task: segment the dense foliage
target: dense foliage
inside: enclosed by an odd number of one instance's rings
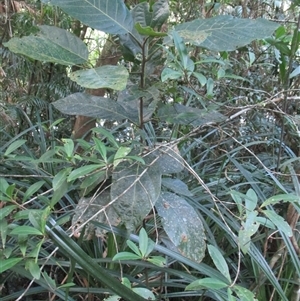
[[[46,300],[196,300],[299,300],[300,274],[298,222],[300,189],[298,177],[299,157],[298,103],[300,15],[298,1],[214,1],[208,4],[204,1],[125,1],[121,0],[77,1],[54,0],[31,1],[0,2],[1,33],[0,168],[0,254],[1,300]]]

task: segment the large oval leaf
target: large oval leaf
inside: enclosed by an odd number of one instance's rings
[[[53,103],[54,106],[64,114],[75,115],[80,115],[99,118],[113,120],[122,120],[129,119],[134,122],[138,122],[138,110],[128,110],[131,108],[127,108],[126,103],[123,104],[108,98],[94,96],[82,93],[75,93],[68,96]]]
[[[164,120],[171,123],[196,126],[200,126],[208,124],[217,123],[221,122],[226,120],[226,117],[220,113],[216,111],[211,111],[203,110],[196,108],[188,107],[177,103],[173,105],[165,105],[161,107],[158,111],[158,115],[160,119]]]
[[[71,65],[82,64],[86,62],[88,58],[88,50],[85,44],[79,38],[67,31],[56,27],[43,25],[39,27],[40,31],[36,36],[32,35],[21,38],[13,38],[4,44],[13,52],[22,54],[36,60],[57,63],[64,65]]]
[[[125,162],[119,164],[114,172],[112,177],[113,181],[111,188],[111,198],[113,202],[113,207],[119,215],[128,230],[131,231],[142,221],[151,210],[155,204],[160,193],[161,185],[161,174],[158,165],[151,162],[152,157],[145,157],[146,166],[138,162],[132,164]]]
[[[70,74],[70,78],[77,83],[83,87],[92,89],[105,88],[109,88],[115,90],[122,90],[126,88],[127,80],[129,74],[126,68],[122,66],[105,65],[100,67],[86,70],[79,70],[74,72]]]
[[[157,149],[152,153],[156,156],[159,157],[156,163],[159,167],[161,174],[165,174],[178,173],[184,170],[184,161],[181,155],[177,146],[178,145],[166,144],[157,144]]]
[[[232,51],[251,42],[251,41],[268,37],[279,27],[279,24],[263,19],[255,19],[257,20],[235,18],[228,15],[222,15],[208,19],[198,19],[193,21],[180,24],[174,27],[178,34],[186,40],[184,41],[215,51]]]
[[[159,215],[162,219],[163,228],[173,243],[182,255],[197,262],[201,262],[205,254],[206,245],[203,225],[198,215],[192,206],[187,203],[187,201],[173,193],[163,192],[158,199],[155,206]]]
[[[87,25],[93,28],[112,34],[122,34],[126,33],[131,32],[133,26],[133,22],[132,17],[123,0],[72,0],[42,0],[42,2],[51,4],[59,6],[63,11]]]
[[[111,200],[109,191],[104,191],[95,197],[85,198],[87,197],[82,197],[79,201],[75,209],[75,213],[72,219],[72,225],[73,233],[75,237],[79,237],[84,226],[86,226],[85,229],[84,238],[88,240],[92,238],[94,234],[99,237],[103,237],[105,234],[107,232],[95,226],[92,222],[104,223],[109,225],[116,226],[120,223],[119,217],[111,206],[107,207],[108,204]]]

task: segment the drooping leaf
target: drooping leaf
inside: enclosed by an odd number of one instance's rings
[[[122,66],[105,65],[100,67],[86,70],[79,70],[74,72],[70,74],[70,78],[78,84],[83,87],[92,89],[105,88],[109,88],[115,90],[122,90],[126,88],[127,81],[129,74],[126,68]]]
[[[167,0],[158,0],[153,4],[152,9],[152,18],[150,26],[153,28],[157,27],[159,30],[165,21],[168,19],[169,15],[169,4]]]
[[[144,27],[151,26],[152,16],[152,12],[150,12],[150,6],[148,2],[143,2],[134,6],[134,7],[131,12],[134,20],[135,25],[136,24],[140,24],[140,26]]]
[[[22,54],[36,60],[56,63],[64,65],[77,65],[85,63],[88,58],[88,49],[82,40],[69,32],[63,29],[52,26],[43,25],[39,27],[41,31],[36,35],[27,36],[22,38],[13,38],[4,44],[13,52]]]
[[[74,115],[80,115],[99,118],[119,121],[122,120],[129,119],[134,122],[138,122],[138,110],[127,110],[126,106],[111,99],[107,98],[94,96],[82,93],[75,93],[68,96],[53,103],[54,106],[60,111],[65,114]]]
[[[260,208],[266,207],[266,206],[271,204],[274,205],[280,202],[300,202],[300,197],[294,194],[280,194],[271,197],[267,199],[261,204]]]
[[[162,185],[166,187],[176,193],[185,196],[192,196],[193,194],[189,191],[188,187],[184,182],[179,179],[175,178],[176,179],[170,178],[163,178],[162,181]]]
[[[167,192],[163,192],[158,199],[155,206],[159,215],[162,219],[163,228],[180,253],[188,258],[200,263],[205,254],[205,249],[206,247],[204,230],[203,225],[198,215],[192,206],[188,204],[186,200],[172,193]]]
[[[111,198],[113,202],[113,207],[116,211],[129,231],[132,231],[146,216],[151,210],[155,204],[160,193],[161,183],[161,174],[159,168],[156,164],[152,164],[153,157],[145,157],[146,165],[136,162],[131,165],[128,161],[120,163],[114,171],[112,178],[113,182],[111,188]]]
[[[123,0],[72,0],[67,1],[65,0],[42,0],[42,2],[47,3],[58,6],[64,11],[68,14],[75,18],[79,20],[83,23],[91,27],[105,32],[111,34],[121,34],[131,32],[133,25],[133,21],[130,12],[125,5]]]
[[[158,112],[158,115],[160,119],[171,123],[187,125],[198,126],[214,123],[218,123],[226,120],[226,117],[220,113],[216,111],[210,111],[189,107],[177,103],[173,105],[165,105],[160,108]]]
[[[208,49],[212,51],[232,51],[249,43],[254,40],[266,38],[272,35],[272,34],[279,26],[279,24],[263,19],[258,19],[254,20],[250,19],[241,19],[226,15],[221,15],[216,17],[207,19],[197,19],[193,21],[180,24],[175,26],[175,30],[185,39],[185,41],[197,46],[200,46]]]

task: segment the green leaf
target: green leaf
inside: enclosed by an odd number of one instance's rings
[[[120,103],[108,98],[94,96],[82,93],[75,93],[68,96],[53,103],[54,106],[64,114],[75,115],[79,115],[104,119],[120,121],[128,119],[135,123],[137,123],[139,119],[138,110],[137,108],[134,110],[127,108],[126,104]]]
[[[39,181],[31,185],[26,191],[23,197],[22,203],[23,202],[24,203],[27,199],[37,192],[45,183],[45,181],[41,180],[43,181]]]
[[[43,233],[37,229],[33,227],[24,225],[22,226],[18,226],[11,231],[10,234],[13,235],[43,235]]]
[[[111,259],[114,261],[121,260],[119,261],[126,260],[138,260],[142,259],[141,256],[135,254],[130,252],[121,252],[117,254]]]
[[[165,258],[161,256],[152,256],[148,258],[147,257],[147,261],[151,263],[160,267],[162,267],[166,266],[166,258]]]
[[[277,229],[278,229],[286,234],[286,235],[290,237],[293,236],[293,233],[291,228],[289,224],[279,215],[273,211],[269,210],[262,210],[263,214],[264,214],[276,225]]]
[[[101,171],[90,174],[89,176],[84,179],[80,186],[81,189],[87,189],[87,194],[88,192],[88,191],[97,185],[101,182],[105,181],[107,177],[107,171],[105,170],[101,170]]]
[[[67,156],[67,158],[72,158],[74,150],[74,141],[71,139],[63,138],[62,141],[64,144],[64,149]]]
[[[188,65],[190,60],[187,49],[183,40],[177,33],[176,31],[173,31],[172,34],[174,42],[174,44],[179,55],[180,61],[181,64],[184,70],[189,70]],[[192,72],[195,70],[190,70]]]
[[[34,260],[29,259],[29,260],[26,261],[26,265],[25,265],[26,267],[34,278],[38,280],[39,279],[40,279],[41,274],[39,266]]]
[[[223,256],[219,250],[217,248],[212,245],[207,245],[208,251],[214,263],[217,268],[221,273],[223,275],[228,279],[229,283],[231,282],[231,279],[229,271],[228,266]]]
[[[0,237],[1,235],[2,248],[0,249],[5,249],[7,234],[8,228],[8,224],[6,219],[2,218],[1,220],[0,218]],[[0,215],[1,217],[1,212]]]
[[[197,213],[193,207],[187,203],[187,201],[180,197],[172,193],[166,192],[162,192],[155,205],[158,214],[162,220],[163,227],[168,236],[173,243],[182,255],[197,262],[201,262],[205,254],[205,249],[206,247],[204,230],[203,225]]]
[[[257,221],[257,216],[258,212],[256,211],[252,211],[247,213],[245,222],[242,222],[242,227],[239,231],[238,239],[241,249],[244,253],[244,254],[248,253],[250,247],[251,241],[251,236],[255,234],[257,231],[260,225]]]
[[[258,200],[257,196],[255,192],[251,187],[247,192],[246,195],[245,200],[246,214],[248,214],[248,212],[251,212],[256,208]]]
[[[242,215],[244,211],[243,201],[242,197],[244,196],[242,194],[234,190],[233,190],[229,192],[231,193],[230,194],[235,203],[236,203],[240,216]]]
[[[0,178],[0,191],[4,194],[6,195],[6,192],[9,186],[8,182],[3,178]]]
[[[133,21],[130,13],[125,4],[123,0],[96,0],[98,1],[90,0],[76,0],[72,1],[60,0],[51,0],[50,3],[58,6],[64,11],[71,16],[92,28],[111,34],[121,34],[130,33],[133,27]],[[47,3],[50,1],[48,0],[42,0],[42,2]]]
[[[65,284],[64,284],[57,287],[59,289],[72,287],[77,285],[76,284],[72,282],[70,282]]]
[[[52,26],[43,25],[39,26],[40,32],[35,36],[32,35],[21,38],[12,38],[4,45],[7,47],[13,52],[25,55],[35,60],[50,62],[66,65],[77,65],[85,63],[88,58],[88,50],[83,41],[66,30]]]
[[[201,85],[202,86],[206,85],[207,81],[207,78],[201,73],[197,72],[193,72],[192,75],[197,78],[197,79]]]
[[[79,178],[88,176],[91,173],[98,169],[102,168],[107,165],[103,164],[93,164],[82,166],[76,169],[71,172],[67,179],[68,182],[70,182]]]
[[[119,148],[119,144],[116,140],[114,136],[108,131],[104,128],[99,126],[99,127],[93,129],[93,132],[98,133],[102,136],[104,136],[110,143],[113,147],[118,148]]]
[[[13,210],[17,208],[17,206],[15,205],[8,205],[0,209],[0,220],[3,219],[10,214]]]
[[[228,284],[218,279],[214,278],[202,278],[204,279],[200,279],[193,282],[186,287],[185,290],[193,290],[210,289],[216,290],[221,289],[229,286],[228,285]]]
[[[6,150],[4,154],[4,156],[7,156],[13,152],[21,146],[27,142],[27,140],[21,139],[14,141],[13,143],[9,145],[9,146]]]
[[[83,87],[91,89],[107,88],[115,90],[122,90],[126,88],[128,78],[129,74],[126,68],[122,66],[105,65],[100,67],[86,70],[79,70],[74,72],[70,74],[70,78],[78,84]]]
[[[24,259],[22,258],[11,258],[7,259],[0,259],[0,274],[16,265],[16,264],[22,260]]]
[[[161,81],[163,82],[170,79],[171,80],[175,79],[174,80],[182,78],[184,76],[184,72],[180,70],[176,70],[166,67],[168,68],[164,68],[161,74]]]
[[[129,240],[127,240],[126,243],[131,250],[137,255],[140,256],[141,259],[143,256],[140,250],[135,243]]]
[[[54,176],[52,183],[54,192],[55,191],[57,191],[66,181],[69,174],[71,170],[71,168],[65,168],[61,170]]]
[[[207,91],[206,96],[212,97],[213,95],[214,84],[214,80],[212,78],[208,78],[206,84],[206,89]]]
[[[135,288],[132,288],[133,291],[137,294],[144,298],[146,300],[158,300],[154,297],[156,296],[149,290],[150,289],[139,287]]]
[[[300,197],[296,195],[292,194],[280,194],[271,197],[267,199],[261,204],[260,208],[266,207],[266,206],[271,204],[273,205],[277,204],[281,202],[300,202]]]
[[[115,168],[119,165],[118,164],[122,162],[127,155],[131,152],[131,148],[129,147],[121,147],[123,146],[119,147],[114,157],[114,161],[113,164]]]
[[[150,27],[154,28],[156,27],[160,29],[164,22],[165,23],[166,22],[169,16],[169,5],[168,1],[164,0],[158,0],[153,4],[152,9],[152,15]]]
[[[93,140],[95,144],[95,148],[99,153],[104,161],[105,162],[107,162],[107,148],[105,144],[99,139],[95,137],[93,137]]]
[[[175,26],[175,29],[181,37],[185,38],[185,41],[197,46],[200,46],[208,49],[212,51],[233,51],[240,47],[248,44],[254,40],[266,38],[272,35],[272,34],[279,26],[279,24],[263,19],[243,19],[235,18],[229,15],[221,15],[219,16],[207,19],[197,19],[193,21],[180,24]]]
[[[158,32],[154,30],[154,29],[149,26],[142,27],[140,23],[137,23],[135,26],[135,28],[138,32],[139,34],[147,36],[156,37],[160,37],[167,36],[167,34],[163,32]]]
[[[232,287],[232,291],[233,289],[235,292],[242,301],[257,301],[254,294],[249,290],[245,288],[238,285],[236,285]]]
[[[27,249],[28,243],[28,235],[18,235],[18,245],[22,254],[23,258],[24,256],[25,258]]]
[[[139,234],[139,249],[143,258],[146,256],[148,248],[148,237],[147,233],[144,228],[141,228]]]
[[[44,272],[42,273],[43,277],[48,285],[53,292],[56,288],[56,283],[54,279],[53,279],[49,276],[48,276],[47,272]]]

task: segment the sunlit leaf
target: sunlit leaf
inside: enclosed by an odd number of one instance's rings
[[[186,42],[192,43],[194,45],[203,47],[208,49],[211,51],[232,51],[251,42],[253,40],[266,38],[271,36],[274,31],[279,27],[279,23],[272,22],[265,19],[243,19],[235,18],[229,15],[220,15],[216,17],[204,19],[198,19],[180,24],[175,26],[175,30],[184,38]]]
[[[131,32],[133,25],[133,21],[130,13],[125,4],[123,0],[75,0],[71,1],[61,0],[42,0],[42,2],[47,3],[58,6],[64,11],[76,19],[80,20],[83,23],[91,27],[107,33],[114,34],[120,34],[127,33]]]
[[[106,88],[117,90],[122,90],[126,88],[127,81],[129,74],[126,68],[120,65],[120,66],[105,65],[100,67],[84,70],[79,70],[74,72],[70,74],[70,78],[78,84],[83,87],[91,89]]]
[[[88,49],[82,40],[77,37],[66,30],[52,26],[43,25],[39,27],[40,31],[37,35],[26,36],[22,38],[18,38],[16,37],[9,40],[5,45],[7,47],[13,52],[22,54],[39,61],[58,63],[64,65],[76,65],[85,63],[88,58]]]

